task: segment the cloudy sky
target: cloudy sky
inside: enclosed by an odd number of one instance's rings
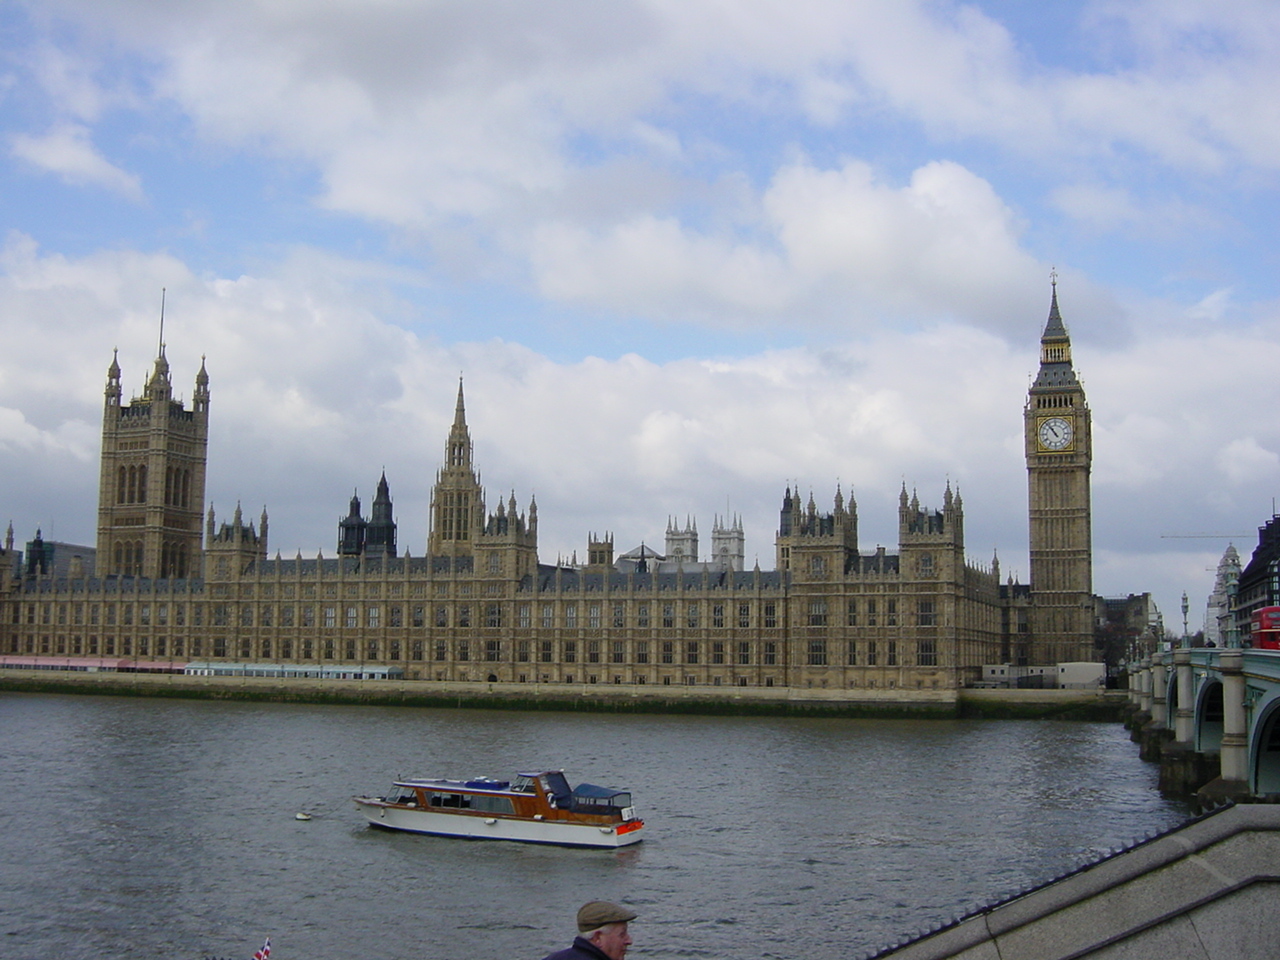
[[[272,551],[333,554],[337,522],[354,487],[367,498],[385,466],[405,548],[424,552],[429,494],[462,374],[478,464],[491,497],[538,498],[543,559],[584,553],[588,532],[612,531],[620,549],[661,542],[668,516],[696,517],[706,548],[715,515],[741,514],[752,558],[771,568],[778,505],[788,483],[828,506],[838,484],[858,500],[863,548],[896,544],[896,497],[903,483],[936,508],[949,481],[964,495],[969,555],[1026,579],[1026,489],[1021,414],[1056,267],[1060,300],[1094,416],[1095,591],[1108,595],[1152,590],[1170,626],[1181,627],[1180,594],[1191,594],[1193,630],[1228,541],[1248,557],[1280,486],[1280,304],[1276,281],[1280,243],[1280,8],[1268,1],[814,0],[14,0],[0,6],[0,505],[18,534],[93,543],[102,386],[115,347],[128,393],[139,391],[156,352],[161,288],[167,288],[166,351],[184,396],[206,354],[213,400],[208,497],[219,511],[270,509]]]

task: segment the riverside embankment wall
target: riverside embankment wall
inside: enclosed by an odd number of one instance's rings
[[[58,674],[36,670],[5,670],[0,678],[0,691],[317,703],[452,708],[741,715],[955,718],[1052,718],[1118,722],[1127,701],[1123,693],[1068,690],[861,690],[853,697],[850,691],[808,688],[730,688],[600,684],[594,685],[426,682],[422,681],[190,676],[177,674],[91,673]]]

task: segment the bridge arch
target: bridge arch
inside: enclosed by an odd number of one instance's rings
[[[1258,721],[1255,726],[1250,752],[1253,780],[1252,791],[1255,795],[1280,794],[1280,694],[1259,705]]]
[[[1209,677],[1202,685],[1197,697],[1194,727],[1194,748],[1196,752],[1208,755],[1220,754],[1224,727],[1224,688],[1222,682],[1214,677]]]

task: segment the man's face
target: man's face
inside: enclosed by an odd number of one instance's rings
[[[608,925],[595,932],[590,940],[612,960],[624,960],[627,949],[632,942],[628,929],[628,924],[624,922]]]

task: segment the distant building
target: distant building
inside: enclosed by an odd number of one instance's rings
[[[1273,516],[1259,530],[1258,542],[1248,563],[1239,576],[1234,612],[1235,624],[1239,637],[1243,640],[1249,637],[1251,616],[1254,610],[1263,607],[1280,605],[1280,516]]]
[[[1213,590],[1207,601],[1204,625],[1205,643],[1217,646],[1225,646],[1232,631],[1232,606],[1241,573],[1241,566],[1238,552],[1233,544],[1227,547],[1217,568]]]
[[[55,541],[44,540],[41,531],[37,529],[35,539],[26,543],[23,564],[25,576],[81,577],[93,575],[95,566],[95,548],[88,546]]]

